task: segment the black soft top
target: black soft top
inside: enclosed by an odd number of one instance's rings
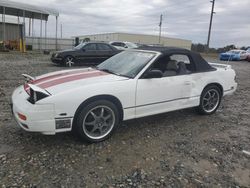
[[[189,50],[183,48],[171,47],[158,47],[145,46],[137,48],[141,50],[146,50],[159,52],[162,54],[161,57],[164,56],[170,56],[173,54],[180,54],[187,55],[190,59],[195,65],[196,69],[196,72],[201,72],[212,71],[216,69],[214,68],[204,59],[203,58],[199,53],[193,52]]]

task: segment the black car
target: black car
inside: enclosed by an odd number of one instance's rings
[[[101,42],[85,42],[87,43],[82,43],[72,49],[68,50],[60,51],[57,52],[52,54],[51,61],[54,63],[61,64],[69,67],[76,64],[85,64],[96,65],[101,63],[105,60],[116,54],[120,52],[121,51],[116,49],[116,48],[109,44]]]

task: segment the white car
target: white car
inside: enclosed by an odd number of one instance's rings
[[[113,41],[108,44],[110,44],[115,47],[119,50],[134,49],[139,47],[134,43],[130,42],[121,42]]]
[[[231,94],[236,90],[237,84],[235,81],[235,71],[228,65],[207,63],[200,55],[184,49],[174,48],[152,48],[141,50],[130,50],[124,51],[116,55],[105,61],[96,68],[89,68],[66,70],[50,73],[40,76],[34,78],[28,75],[24,75],[28,81],[25,84],[20,86],[13,92],[12,99],[12,107],[14,116],[21,128],[27,131],[34,132],[40,132],[44,134],[52,134],[74,130],[82,139],[91,142],[96,142],[104,140],[110,136],[118,126],[121,121],[182,109],[193,107],[197,107],[198,111],[203,114],[211,114],[215,112],[219,106],[223,96]]]

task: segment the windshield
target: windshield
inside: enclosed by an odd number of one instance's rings
[[[124,43],[129,47],[127,48],[138,48],[138,46],[136,44],[128,42]]]
[[[99,65],[98,64],[97,69],[109,72],[114,74],[131,78],[134,78],[143,68],[155,55],[154,53],[149,52],[129,51],[124,51],[108,59]]]
[[[79,50],[83,48],[86,44],[87,43],[81,43],[75,47],[74,48],[74,49],[78,49]]]
[[[241,52],[239,51],[238,51],[233,50],[229,51],[229,53],[238,54]]]

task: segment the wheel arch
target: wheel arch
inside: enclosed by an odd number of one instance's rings
[[[210,83],[205,86],[202,91],[203,92],[205,88],[206,88],[213,85],[217,86],[220,90],[221,94],[221,96],[223,96],[224,90],[223,91],[223,87],[220,83],[214,82],[212,83]]]
[[[67,57],[73,57],[75,60],[75,56],[72,54],[65,54],[63,57],[64,61]]]
[[[74,115],[73,120],[73,128],[75,123],[76,123],[77,115],[83,107],[84,106],[94,101],[99,100],[107,100],[115,104],[118,109],[119,113],[119,120],[121,121],[123,120],[123,116],[124,114],[122,105],[119,99],[116,97],[112,95],[96,95],[98,96],[93,96],[87,99],[80,104],[77,109]]]

